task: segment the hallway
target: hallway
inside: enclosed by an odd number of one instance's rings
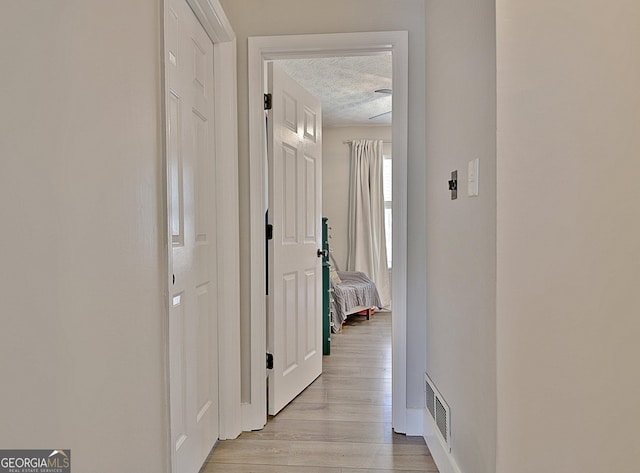
[[[434,472],[438,471],[422,438],[393,434],[391,426],[391,312],[374,314],[368,322],[363,316],[348,319],[341,333],[332,335],[331,355],[323,359],[323,374],[297,398],[275,417],[271,418],[263,430],[243,433],[237,440],[220,441],[201,473],[367,473]]]

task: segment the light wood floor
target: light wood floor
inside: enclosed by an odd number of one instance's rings
[[[350,318],[340,334],[332,334],[331,355],[323,359],[323,374],[311,385],[275,417],[271,417],[263,430],[243,433],[238,439],[219,442],[201,473],[373,473],[438,472],[423,438],[393,434],[391,426],[391,313],[377,313],[368,321],[363,317]]]

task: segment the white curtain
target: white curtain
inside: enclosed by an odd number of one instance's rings
[[[351,147],[351,161],[348,234],[349,242],[347,265],[347,271],[360,271],[368,275],[370,279],[376,283],[383,307],[389,307],[391,302],[391,292],[389,271],[387,263],[384,211],[383,178],[383,140],[353,140]]]

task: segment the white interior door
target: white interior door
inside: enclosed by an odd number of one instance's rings
[[[322,373],[322,286],[321,259],[316,253],[321,247],[321,204],[322,146],[321,103],[271,62],[268,73],[269,90],[272,95],[272,108],[268,117],[269,195],[269,219],[273,227],[273,238],[270,243],[267,348],[275,359],[268,376],[268,411],[271,416],[276,414]]]
[[[169,0],[165,13],[166,109],[167,116],[168,204],[171,239],[170,264],[173,275],[171,289],[169,333],[172,470],[177,473],[198,473],[218,437],[218,367],[216,295],[217,291],[214,223],[215,219],[214,185],[215,179],[213,81],[213,44],[184,0]]]

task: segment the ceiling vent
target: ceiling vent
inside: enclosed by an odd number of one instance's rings
[[[432,381],[425,372],[425,406],[434,422],[437,431],[450,453],[451,451],[450,409],[448,405],[444,400]]]

